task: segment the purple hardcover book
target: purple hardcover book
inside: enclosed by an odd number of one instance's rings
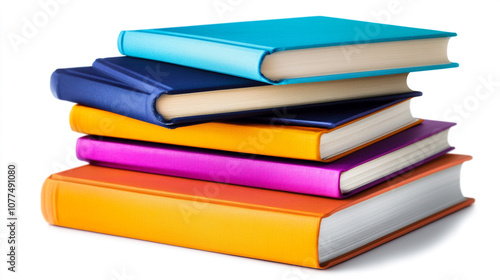
[[[218,151],[127,140],[92,136],[86,136],[77,140],[77,157],[92,164],[159,174],[234,184],[337,198],[343,198],[359,192],[383,181],[387,180],[452,150],[447,140],[447,133],[453,123],[426,120],[422,123],[360,150],[331,163],[323,163]]]

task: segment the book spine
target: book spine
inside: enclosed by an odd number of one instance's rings
[[[166,147],[153,147],[147,143],[141,144],[134,144],[123,142],[99,141],[86,136],[77,140],[76,154],[79,159],[96,165],[173,176],[226,183],[254,187],[329,197],[340,198],[339,181],[341,170],[328,169],[315,165],[291,163],[261,159],[255,159],[253,155],[236,155],[196,152]]]
[[[151,142],[219,150],[250,154],[256,154],[280,157],[322,161],[319,157],[319,140],[322,130],[316,128],[298,129],[300,128],[256,124],[248,125],[212,122],[189,126],[171,130],[159,126],[105,111],[75,104],[70,114],[70,124],[72,130],[81,133]]]
[[[165,194],[156,195],[127,188],[123,186],[98,186],[99,182],[85,184],[56,179],[49,177],[45,182],[42,189],[42,213],[47,222],[54,225],[114,235],[222,253],[286,263],[319,267],[317,260],[317,240],[320,218],[303,214],[293,214],[274,210],[214,203],[204,197],[178,197]]]
[[[118,41],[118,48],[120,53],[130,56],[155,60],[232,75],[268,83],[273,83],[260,74],[260,68],[261,62],[263,58],[269,51],[256,48],[194,38],[172,35],[168,35],[164,33],[159,34],[151,31],[122,31],[119,36]]]
[[[155,112],[155,101],[159,93],[148,93],[121,85],[112,83],[97,76],[89,75],[69,69],[58,69],[51,75],[51,90],[56,98],[95,108],[97,108],[133,118],[163,126],[165,122],[161,116]]]

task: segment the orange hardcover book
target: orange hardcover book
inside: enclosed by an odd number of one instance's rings
[[[325,128],[287,125],[250,123],[212,122],[177,128],[173,130],[106,111],[75,104],[70,114],[70,123],[72,130],[82,133],[144,141],[212,149],[243,153],[319,161],[330,162],[397,133],[422,122],[422,120],[413,118],[409,110],[409,99],[333,128]]]
[[[355,256],[436,220],[473,203],[473,199],[462,196],[459,181],[461,164],[472,157],[448,154],[415,169],[387,182],[343,200],[232,185],[87,165],[51,175],[44,183],[41,195],[41,204],[43,216],[48,223],[55,225],[228,254],[316,268],[326,268]]]

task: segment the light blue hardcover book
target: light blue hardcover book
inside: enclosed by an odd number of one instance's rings
[[[284,84],[323,81],[402,73],[427,70],[457,67],[458,63],[451,63],[447,57],[447,45],[450,37],[456,36],[456,33],[398,26],[352,20],[317,16],[310,17],[254,21],[142,30],[122,31],[118,39],[118,48],[122,54],[137,57],[161,61],[237,76],[273,84]]]

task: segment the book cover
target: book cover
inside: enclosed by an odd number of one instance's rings
[[[416,220],[407,220],[379,238],[361,243],[345,253],[332,259],[320,260],[318,255],[321,251],[323,223],[329,218],[341,212],[404,188],[469,160],[470,156],[446,155],[415,169],[409,176],[402,176],[346,199],[342,200],[232,185],[87,165],[51,175],[44,183],[41,194],[41,210],[46,221],[54,225],[192,248],[317,268],[326,268],[360,254],[473,203],[473,199],[463,197],[458,189],[454,189],[454,194],[458,193],[459,197],[438,208]]]
[[[459,64],[446,62],[439,64],[410,67],[382,69],[330,75],[323,75],[274,81],[263,76],[261,72],[261,65],[266,55],[287,50],[295,50],[333,46],[346,46],[345,53],[351,53],[350,45],[400,41],[449,37],[457,36],[455,33],[414,28],[328,17],[305,17],[283,19],[228,23],[126,31],[122,31],[118,38],[118,47],[120,52],[125,55],[167,62],[246,78],[274,84],[313,82],[338,79],[356,78],[377,75],[383,75],[455,67]]]
[[[51,76],[51,90],[56,98],[112,112],[170,128],[203,122],[268,114],[274,110],[312,106],[336,103],[352,103],[403,98],[402,92],[408,92],[409,96],[415,96],[420,93],[413,92],[407,87],[405,75],[400,76],[388,76],[380,80],[374,78],[364,83],[360,80],[352,80],[323,83],[310,83],[299,85],[274,86],[252,80],[156,61],[127,57],[114,57],[95,60],[92,67],[83,67],[58,69]],[[165,101],[170,110],[158,106],[162,97],[197,95],[194,99],[185,102]],[[227,99],[222,109],[218,105],[221,99]],[[167,114],[173,110],[181,112],[175,114]],[[394,88],[388,88],[386,84],[394,84]],[[262,93],[266,90],[271,92]],[[301,98],[296,98],[298,94]]]
[[[322,136],[352,124],[348,122],[341,121],[329,128],[286,125],[276,123],[212,122],[182,127],[172,130],[106,111],[75,104],[70,114],[70,124],[73,131],[95,135],[169,144],[252,154],[319,161],[332,161],[404,130],[419,123],[423,120],[413,119],[408,123],[398,118],[390,118],[398,122],[395,127],[385,127],[385,132],[373,132],[377,135],[369,140],[355,145],[353,139],[342,140],[342,144],[346,144],[349,148],[337,155],[327,158],[322,156],[320,146],[322,142]],[[357,119],[362,120],[374,115],[379,112],[393,108],[396,104]],[[345,120],[349,120],[348,116]]]
[[[144,65],[143,69],[146,74],[139,79],[145,79],[140,83],[130,84],[130,79],[126,79],[124,74],[119,80],[92,67],[82,67],[58,69],[51,75],[51,91],[56,98],[112,112],[158,125],[170,128],[174,128],[181,124],[201,122],[221,118],[234,118],[236,114],[224,116],[219,115],[205,116],[168,120],[163,118],[156,110],[156,100],[166,92],[170,94],[202,91],[220,89],[262,86],[266,84],[250,80],[171,64],[163,63],[162,69],[157,68],[158,63],[151,62],[148,66]],[[150,83],[154,80],[164,82]]]
[[[419,141],[448,129],[455,124],[436,121],[424,120],[422,124],[413,127],[330,163],[323,163],[250,155],[184,147],[146,142],[87,135],[78,139],[76,149],[78,159],[97,165],[115,168],[119,168],[151,173],[196,179],[285,191],[338,198],[345,198],[405,172],[452,150],[449,146],[441,147],[435,152],[429,155],[425,152],[437,145],[436,141],[421,145],[416,152],[403,155],[393,160],[407,162],[405,167],[388,174],[381,174],[374,180],[352,191],[345,193],[340,190],[340,177],[343,172],[413,144],[417,145]]]
[[[274,113],[267,113],[261,116],[242,118],[247,121],[267,124],[271,123],[275,124],[297,126],[326,128],[331,129],[356,120],[365,116],[376,112],[405,101],[410,98],[421,96],[422,92],[410,92],[406,93],[385,96],[381,96],[369,98],[365,98],[356,102],[352,102],[352,100],[344,100],[333,103],[316,106],[303,106],[296,108],[284,108],[272,111]]]

